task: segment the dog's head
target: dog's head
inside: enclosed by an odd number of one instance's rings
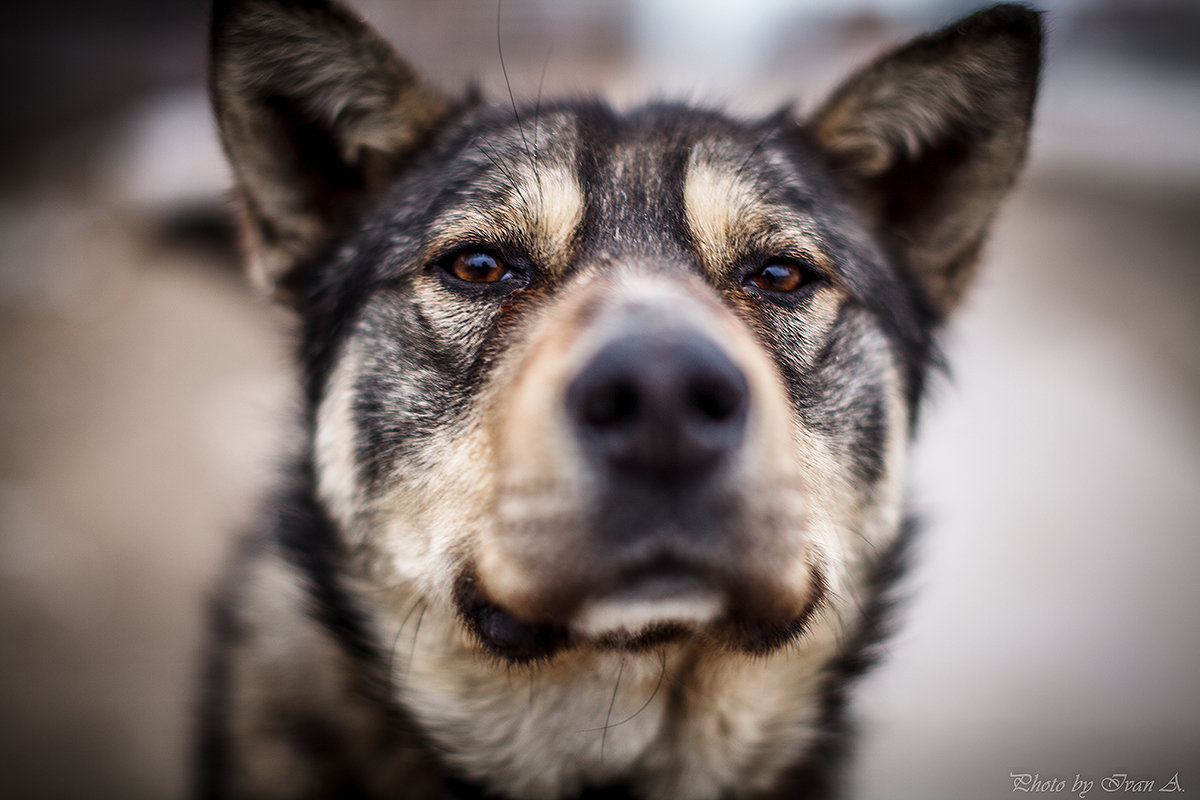
[[[217,4],[212,81],[221,132],[237,176],[253,273],[296,307],[304,325],[304,355],[317,495],[374,579],[403,583],[429,602],[454,612],[485,650],[511,662],[547,657],[566,646],[638,648],[683,634],[747,653],[771,650],[853,607],[876,553],[886,550],[900,531],[906,447],[937,327],[961,297],[992,216],[1023,160],[1039,64],[1039,24],[1033,11],[999,6],[896,50],[855,75],[806,121],[786,112],[751,122],[679,105],[657,104],[622,113],[590,100],[521,108],[450,99],[429,87],[349,12],[327,3],[246,0]]]

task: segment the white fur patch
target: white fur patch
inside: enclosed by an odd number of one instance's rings
[[[675,624],[691,628],[700,627],[715,620],[725,607],[719,594],[708,592],[649,599],[619,596],[592,601],[586,604],[573,620],[572,631],[586,638],[599,638],[612,635],[635,636],[656,627]]]
[[[335,520],[346,531],[354,531],[356,516],[362,504],[358,475],[358,457],[356,452],[357,430],[354,419],[355,384],[360,373],[362,359],[355,346],[355,339],[351,337],[328,381],[326,393],[318,408],[314,444],[318,496]]]

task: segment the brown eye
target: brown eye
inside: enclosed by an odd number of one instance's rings
[[[462,281],[472,283],[496,283],[511,277],[513,275],[503,262],[491,254],[480,251],[464,251],[455,256],[445,268],[450,275]]]
[[[773,261],[746,276],[745,283],[760,289],[776,292],[792,292],[804,285],[812,278],[811,273],[802,266],[796,263],[787,261]]]

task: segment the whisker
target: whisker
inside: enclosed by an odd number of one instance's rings
[[[628,716],[615,723],[608,723],[610,718],[606,717],[606,722],[603,727],[584,729],[578,732],[585,733],[599,731],[606,731],[610,728],[615,728],[631,721],[645,711],[654,700],[664,684],[666,677],[666,651],[660,651],[660,672],[658,680],[650,695],[637,710]],[[610,716],[613,709],[612,702],[608,712]],[[613,700],[615,701],[616,693],[616,688],[614,688]],[[618,685],[619,687],[620,676],[618,676]],[[602,742],[602,756],[603,754],[603,740]],[[622,660],[622,669],[625,664]]]
[[[607,711],[604,725],[602,729],[602,735],[600,760],[603,765],[605,747],[608,729],[616,699],[619,689],[625,665],[625,659],[622,658],[620,664],[612,695]]]
[[[536,176],[537,168],[530,150],[519,111],[516,103],[503,52],[501,30],[502,0],[497,0],[497,9],[496,30],[498,54],[511,105],[523,145],[524,151],[530,162],[531,168]]]
[[[783,120],[777,119],[766,131],[764,135],[758,140],[750,152],[736,170],[734,175],[740,176],[744,175],[754,157],[759,153],[766,143],[782,126]]]
[[[868,619],[867,611],[860,601],[852,595],[840,594],[829,590],[829,596],[833,599],[845,601],[841,603],[829,603],[828,605],[834,613],[834,618],[838,624],[836,633],[840,649],[845,649],[855,636],[860,635],[860,631],[852,630],[843,609],[847,605],[851,606],[856,613],[856,619],[862,621]]]
[[[423,604],[427,605],[426,601],[419,596],[401,622],[398,628],[389,651],[386,676],[388,681],[389,694],[399,688],[391,678],[394,674],[395,662],[399,639],[408,621],[419,606]],[[411,654],[403,676],[407,677],[408,669],[411,665]],[[393,696],[392,700],[398,699]]]
[[[421,610],[418,616],[414,632],[406,665],[406,674],[411,668],[415,654],[416,647],[419,634],[425,614],[429,607],[428,602],[423,602]]]
[[[640,707],[630,715],[608,727],[616,727],[626,723],[632,720],[641,714],[654,700],[663,685],[666,673],[666,653],[662,650],[661,655],[660,673],[658,680],[650,695]]]
[[[534,141],[534,148],[535,154],[538,150],[539,131],[540,117],[540,111],[543,94],[543,90],[546,73],[553,49],[553,42],[548,47],[543,62],[539,80],[534,113],[534,129],[533,133]]]
[[[529,200],[525,195],[523,190],[522,183],[518,181],[513,173],[500,159],[499,153],[493,148],[490,149],[482,140],[476,139],[474,143],[478,149],[507,180],[512,189],[523,202],[528,204]]]

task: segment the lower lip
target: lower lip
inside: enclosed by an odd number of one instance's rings
[[[635,636],[647,630],[664,626],[677,626],[687,628],[697,628],[712,622],[720,615],[723,607],[723,600],[719,592],[693,578],[673,577],[646,579],[634,585],[586,602],[572,620],[571,629],[576,635],[592,638],[616,635]]]

